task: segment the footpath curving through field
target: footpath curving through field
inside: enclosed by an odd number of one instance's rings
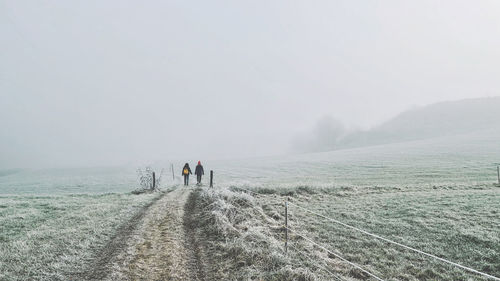
[[[202,251],[199,246],[196,234],[193,216],[195,201],[197,197],[192,194],[197,192],[189,188],[178,188],[163,195],[144,211],[143,217],[129,222],[137,225],[132,229],[128,228],[129,232],[121,233],[111,241],[102,254],[106,255],[83,277],[88,280],[205,280],[204,266],[202,256]],[[123,244],[117,247],[112,245],[119,245]]]

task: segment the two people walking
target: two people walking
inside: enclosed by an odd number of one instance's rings
[[[192,174],[191,170],[188,163],[185,163],[184,167],[182,170],[182,174],[184,177],[184,185],[187,186],[189,185],[189,175]],[[198,161],[198,164],[195,169],[195,174],[197,177],[197,183],[198,185],[201,184],[201,180],[203,175],[204,175],[204,170],[202,164],[201,166],[201,161]]]

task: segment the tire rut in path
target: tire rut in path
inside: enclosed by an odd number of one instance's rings
[[[206,277],[204,268],[203,255],[202,250],[199,244],[199,240],[197,237],[197,222],[194,216],[197,209],[197,203],[199,196],[199,191],[195,190],[190,195],[184,208],[184,214],[183,221],[185,236],[185,247],[189,254],[188,255],[189,259],[188,264],[190,275],[190,280],[206,280]]]
[[[101,280],[110,274],[111,270],[110,265],[117,255],[126,248],[126,243],[130,238],[133,232],[136,230],[139,223],[146,215],[149,209],[159,200],[166,195],[161,195],[154,199],[137,212],[133,217],[119,227],[108,243],[95,255],[95,260],[89,265],[87,270],[83,272],[77,272],[70,274],[70,281],[74,278],[81,280]]]

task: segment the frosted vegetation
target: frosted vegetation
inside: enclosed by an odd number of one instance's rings
[[[388,145],[292,156],[204,163],[206,169],[215,171],[215,189],[201,188],[192,194],[199,198],[195,212],[199,225],[198,236],[204,238],[201,246],[210,254],[207,276],[215,278],[282,280],[332,280],[331,274],[320,268],[318,264],[347,280],[369,279],[366,275],[319,249],[292,233],[289,254],[283,253],[283,203],[286,198],[295,204],[366,230],[496,276],[500,276],[500,218],[499,214],[500,190],[496,185],[496,166],[500,161],[499,135],[493,132],[481,135],[469,134]],[[122,224],[155,198],[157,194],[131,195],[131,191],[138,186],[135,168],[52,170],[39,171],[17,170],[0,172],[0,280],[65,280],[84,269]],[[478,276],[386,244],[321,219],[290,206],[290,227],[387,280],[482,280]],[[163,185],[178,185],[167,174]],[[242,192],[239,188],[251,189],[261,195]]]
[[[0,171],[0,195],[49,195],[80,194],[94,194],[118,192],[129,192],[133,187],[138,187],[137,180],[137,173],[134,167],[127,168],[119,167],[113,168],[95,168],[73,169],[60,169],[24,170],[20,169],[4,172]]]
[[[356,148],[327,152],[278,157],[238,160],[210,163],[214,168],[217,174],[216,180],[224,185],[253,186],[268,186],[272,188],[288,186],[292,187],[300,185],[319,187],[349,186],[358,187],[389,186],[396,187],[445,185],[460,186],[469,186],[479,184],[490,184],[496,181],[496,165],[500,164],[500,147],[498,143],[500,136],[500,131],[490,131],[479,134],[467,134],[361,148]]]
[[[118,226],[128,219],[156,195],[152,194],[137,196],[128,193],[122,194],[47,196],[0,196],[0,280],[66,280],[83,269],[87,262],[94,257],[94,253],[110,240]]]
[[[216,248],[236,278],[275,280],[333,280],[333,275],[322,268],[327,269],[344,280],[369,280],[368,276],[292,233],[289,254],[283,254],[284,234],[281,226],[284,222],[284,202],[287,198],[293,203],[334,219],[495,276],[500,276],[500,208],[500,191],[496,183],[496,167],[500,160],[497,132],[489,132],[481,135],[469,134],[388,145],[285,157],[234,161],[229,164],[219,162],[217,186],[230,187],[222,190],[200,190],[201,196],[209,198],[208,211],[212,216],[206,226],[214,235],[210,239],[219,241]],[[292,206],[290,208],[290,227],[386,280],[484,280],[480,276],[391,245],[345,228]],[[239,188],[249,189],[259,194],[247,193]]]
[[[211,239],[219,242],[216,248],[221,253],[218,262],[223,261],[230,265],[231,274],[239,278],[250,277],[257,280],[331,280],[335,276],[320,267],[325,268],[346,280],[370,280],[367,275],[320,249],[291,232],[288,256],[284,254],[284,232],[281,226],[284,222],[284,199],[316,212],[362,229],[497,276],[500,272],[500,239],[498,234],[500,194],[497,187],[484,185],[471,188],[452,187],[398,188],[319,188],[303,187],[278,189],[260,188],[253,189],[260,195],[242,192],[237,188],[227,191],[201,190],[202,195],[211,199],[207,205],[211,215],[207,220],[205,233],[215,233]],[[482,280],[478,276],[409,251],[369,237],[315,216],[291,205],[289,211],[289,224],[291,228],[386,280]]]

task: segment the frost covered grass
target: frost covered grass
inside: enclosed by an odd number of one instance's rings
[[[74,273],[82,271],[89,261],[93,259],[96,251],[104,246],[114,234],[117,228],[153,199],[157,194],[150,194],[134,195],[128,194],[74,195],[50,196],[0,196],[0,280],[71,280]]]
[[[204,167],[215,170],[215,188],[198,188],[190,197],[193,217],[190,221],[196,222],[196,235],[208,264],[205,269],[208,280],[332,280],[332,276],[319,265],[347,280],[368,280],[366,275],[292,233],[289,252],[284,254],[283,203],[287,197],[293,203],[321,214],[399,242],[496,276],[500,276],[500,189],[496,186],[496,165],[500,163],[498,135],[491,140],[483,141],[444,139],[312,154],[207,163]],[[132,195],[128,193],[136,186],[135,172],[125,169],[85,170],[20,171],[0,173],[0,280],[78,280],[78,275],[111,238],[118,228],[157,196],[153,194]],[[483,280],[478,276],[349,230],[290,206],[290,227],[363,267],[386,280]],[[237,188],[251,189],[261,195],[243,192]]]
[[[78,168],[56,169],[48,169],[32,170],[28,169],[8,170],[0,170],[0,195],[47,195],[92,194],[119,193],[128,192],[135,187],[137,187],[137,175],[134,169],[129,167],[118,167],[102,168]]]
[[[198,237],[208,242],[203,243],[204,251],[210,253],[206,261],[209,265],[205,268],[208,280],[316,280],[312,269],[303,267],[295,269],[291,264],[291,259],[283,252],[281,235],[284,229],[272,224],[272,219],[266,215],[256,199],[245,193],[235,192],[225,189],[205,189],[200,189],[195,193],[197,204]]]
[[[271,242],[283,268],[287,268],[292,272],[305,272],[308,280],[322,279],[331,280],[332,275],[318,266],[323,267],[347,280],[366,280],[371,279],[365,274],[291,232],[289,254],[283,255],[283,233],[276,228],[284,222],[284,202],[287,198],[292,203],[348,224],[495,276],[500,276],[500,218],[499,214],[500,190],[492,185],[483,185],[468,188],[454,187],[408,188],[334,188],[326,189],[303,186],[271,189],[265,188],[253,190],[263,195],[248,194],[239,191],[252,205],[251,211],[240,212],[242,224],[232,221],[232,225],[241,225],[238,244],[249,251],[267,256],[272,248],[267,244]],[[477,275],[373,238],[313,215],[290,204],[289,213],[289,227],[349,260],[356,263],[385,280],[485,280]],[[266,243],[253,243],[247,236],[253,232],[253,236],[260,237]],[[251,266],[240,271],[253,271]],[[238,189],[233,187],[234,192],[238,193]]]
[[[278,187],[287,187],[294,188],[300,185],[305,186],[332,188],[330,187],[392,187],[396,188],[409,187],[457,186],[462,187],[474,186],[493,183],[497,182],[496,166],[500,164],[500,147],[498,143],[500,134],[482,135],[453,136],[441,138],[385,145],[308,154],[226,161],[213,163],[215,172],[215,183],[221,186],[228,186],[232,185],[274,189]]]
[[[252,159],[215,163],[215,190],[203,189],[199,193],[204,203],[204,212],[199,212],[204,232],[211,234],[205,237],[211,244],[211,252],[216,252],[213,269],[222,279],[265,280],[333,280],[332,275],[320,267],[339,275],[344,280],[369,280],[367,275],[313,245],[292,232],[289,253],[284,255],[284,234],[281,226],[284,222],[284,202],[287,197],[291,202],[318,213],[390,239],[495,276],[500,276],[500,190],[496,185],[496,165],[500,164],[500,148],[497,135],[492,135],[490,139],[475,139],[474,134],[463,137],[451,137],[321,153]],[[291,205],[289,210],[290,227],[386,280],[485,280],[480,276],[356,232],[303,211]],[[260,195],[245,192],[238,188],[250,189]]]

